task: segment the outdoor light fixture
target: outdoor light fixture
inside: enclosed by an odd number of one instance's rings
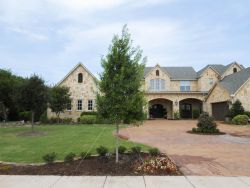
[[[176,99],[175,103],[176,107],[178,105],[178,101]]]

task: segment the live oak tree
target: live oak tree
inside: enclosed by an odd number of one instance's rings
[[[32,130],[33,132],[34,128],[34,120],[35,114],[40,112],[46,109],[47,104],[48,100],[48,91],[47,87],[46,87],[43,79],[36,75],[34,75],[25,81],[21,88],[21,93],[20,97],[21,101],[20,101],[23,108],[26,110],[31,112]]]
[[[101,64],[104,70],[100,76],[99,89],[101,93],[97,95],[97,109],[100,115],[104,118],[112,120],[116,125],[116,162],[118,162],[118,148],[119,125],[125,121],[134,122],[142,121],[144,117],[144,113],[143,109],[145,104],[144,93],[141,89],[141,83],[143,79],[143,76],[145,64],[145,57],[142,61],[142,50],[138,47],[132,47],[132,41],[129,34],[126,26],[124,26],[122,32],[122,36],[115,35],[109,48],[109,51],[105,58],[102,59]]]
[[[68,87],[63,87],[55,86],[57,87],[53,87],[50,91],[50,107],[52,112],[56,112],[55,113],[59,122],[60,114],[60,113],[64,112],[64,111],[68,106],[71,102],[70,96],[69,89]]]

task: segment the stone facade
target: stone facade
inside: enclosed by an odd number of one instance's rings
[[[65,86],[69,88],[70,89],[71,99],[72,99],[71,106],[71,110],[64,110],[66,111],[59,116],[62,118],[72,118],[73,120],[77,120],[77,119],[83,111],[92,111],[96,110],[95,107],[95,101],[98,90],[97,84],[97,80],[82,64],[78,64],[58,85],[59,86]],[[47,113],[49,118],[51,117],[55,117],[55,116],[54,112],[53,114],[49,108]],[[82,100],[82,108],[80,111],[78,108],[78,100]],[[82,73],[82,82],[78,84],[78,75]],[[92,100],[92,110],[89,110],[89,100]]]
[[[250,96],[250,80],[239,90],[237,94],[233,97],[217,83],[224,77],[230,74],[233,74],[235,67],[238,71],[243,68],[236,63],[230,65],[226,71],[221,75],[215,70],[209,66],[195,79],[172,79],[169,73],[164,69],[157,65],[145,74],[144,80],[142,82],[142,89],[145,90],[145,95],[147,102],[147,106],[145,110],[148,114],[148,117],[154,116],[157,117],[164,117],[170,119],[174,118],[175,112],[181,113],[185,118],[193,118],[193,110],[206,111],[212,114],[212,103],[227,101],[232,101],[238,99],[242,101],[244,107],[248,110],[250,110],[250,104],[246,96]],[[81,64],[79,64],[57,85],[62,86],[70,87],[70,91],[72,100],[72,106],[71,110],[67,110],[61,114],[61,118],[71,118],[75,120],[80,116],[81,112],[90,110],[88,106],[89,104],[89,100],[92,100],[93,107],[91,110],[95,111],[95,101],[98,90],[97,86],[98,82],[96,78]],[[82,83],[78,83],[78,76],[80,72],[83,78]],[[187,83],[188,90],[183,91],[182,83]],[[82,100],[82,109],[78,110],[78,100]],[[51,117],[56,116],[48,108],[48,116]],[[152,80],[155,85],[152,90]]]

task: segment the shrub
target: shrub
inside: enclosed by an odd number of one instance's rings
[[[72,152],[71,152],[65,156],[64,161],[64,162],[69,163],[73,162],[74,161],[74,157],[76,157],[76,154]]]
[[[192,110],[193,118],[194,119],[195,119],[199,118],[200,114],[200,110],[198,109],[194,109]]]
[[[54,162],[56,158],[56,154],[57,153],[54,152],[46,154],[42,157],[44,161],[48,164],[50,164],[54,163]]]
[[[133,146],[135,147],[131,147],[131,149],[132,153],[137,154],[135,153],[139,154],[141,151],[141,147],[139,146]]]
[[[250,119],[250,111],[246,111],[245,110],[244,115],[247,115]]]
[[[120,146],[118,147],[118,151],[120,154],[124,154],[127,149],[125,146]]]
[[[179,111],[175,111],[174,114],[174,118],[175,120],[179,120],[180,119],[180,115]]]
[[[150,147],[149,152],[151,156],[156,156],[160,154],[160,150],[157,148],[151,148]]]
[[[95,124],[97,121],[97,116],[95,115],[84,115],[80,117],[79,122],[79,123],[86,124]]]
[[[19,114],[18,115],[20,120],[24,120],[26,123],[26,121],[30,121],[31,119],[31,112],[29,111],[22,111],[24,112],[19,112]]]
[[[202,131],[205,130],[207,130],[216,129],[217,125],[213,118],[209,116],[209,114],[205,112],[201,114],[198,120],[197,128],[198,127],[199,129],[200,127]]]
[[[94,111],[88,111],[90,112],[86,111],[88,112],[82,112],[80,116],[89,115],[96,115],[97,117],[98,113]]]
[[[91,157],[91,153],[89,152],[81,152],[80,154],[80,158],[83,159],[87,159]]]
[[[59,122],[67,124],[69,123],[72,123],[73,121],[73,119],[71,118],[64,118],[59,120],[61,121]]]
[[[249,118],[247,115],[238,115],[234,117],[232,121],[234,123],[232,124],[241,125],[247,125]]]
[[[232,108],[230,110],[231,118],[233,118],[238,115],[243,115],[244,113],[244,107],[243,107],[241,102],[238,100],[237,100],[232,104]]]
[[[100,156],[104,156],[108,153],[108,149],[107,148],[103,146],[98,146],[100,147],[96,148],[96,150],[99,155]]]
[[[44,124],[49,123],[49,120],[47,116],[47,112],[45,111],[40,117],[40,122],[42,123],[46,123]]]

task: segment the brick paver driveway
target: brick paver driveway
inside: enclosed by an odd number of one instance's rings
[[[186,133],[186,131],[191,130],[191,128],[196,126],[196,121],[190,120],[182,120],[178,121],[168,120],[152,120],[150,121],[146,121],[142,126],[129,128],[121,130],[121,135],[129,138],[130,140],[156,147],[157,147],[163,152],[167,153],[177,164],[185,175],[211,175],[234,176],[250,176],[250,127],[235,127],[237,126],[219,124],[219,129],[228,134],[222,135],[197,135]]]

